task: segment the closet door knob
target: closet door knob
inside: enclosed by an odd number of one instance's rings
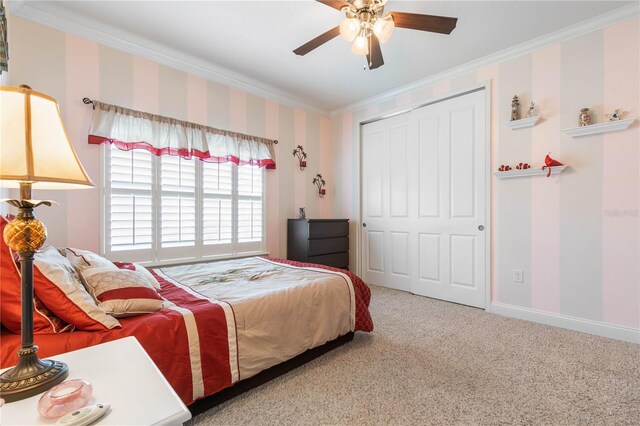
[[[483,231],[485,229],[484,225],[479,225],[478,228],[479,231]]]
[[[366,223],[363,223],[362,226],[365,227],[367,226]]]

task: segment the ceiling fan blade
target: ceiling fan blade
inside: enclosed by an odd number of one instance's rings
[[[347,1],[337,0],[315,0],[317,1],[328,6],[338,10],[340,10],[347,5],[348,8],[349,4]]]
[[[367,60],[367,64],[370,70],[378,68],[384,64],[382,53],[379,41],[375,34],[371,34],[370,41],[370,52],[366,56]]]
[[[429,15],[417,14],[402,12],[391,12],[394,21],[395,27],[405,28],[417,30],[433,32],[445,34],[450,34],[456,26],[457,18]]]
[[[339,35],[340,31],[338,25],[315,38],[303,45],[294,50],[293,52],[298,55],[303,56],[325,43]]]

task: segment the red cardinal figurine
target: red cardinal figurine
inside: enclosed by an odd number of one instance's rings
[[[546,169],[544,168],[549,168],[548,171],[547,176],[548,178],[551,174],[551,167],[556,166],[560,166],[564,165],[564,164],[554,159],[549,156],[550,152],[549,154],[547,154],[544,161],[545,161],[545,166],[542,166],[542,170]]]

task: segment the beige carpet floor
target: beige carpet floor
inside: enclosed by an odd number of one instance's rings
[[[371,310],[375,326],[373,334],[357,333],[353,341],[285,375],[193,418],[191,425],[300,424],[427,424],[450,425],[460,424],[579,425],[640,425],[640,346],[486,313],[480,310],[374,286]]]

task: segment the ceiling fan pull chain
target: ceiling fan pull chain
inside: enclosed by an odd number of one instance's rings
[[[365,57],[368,59],[368,68],[371,69],[372,63],[372,35],[370,34],[368,38],[369,45],[369,49],[368,47],[369,54]]]

